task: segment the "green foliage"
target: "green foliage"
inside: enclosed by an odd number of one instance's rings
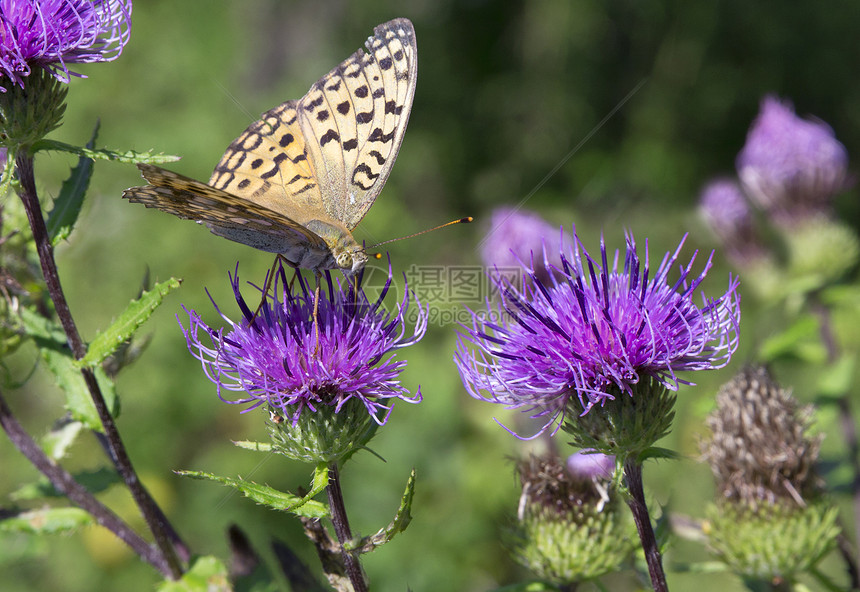
[[[197,557],[190,568],[179,581],[165,581],[157,588],[158,592],[229,592],[233,590],[228,574],[228,570],[221,560],[212,556]]]
[[[79,215],[87,189],[92,175],[94,162],[91,158],[81,156],[77,165],[73,168],[69,177],[63,183],[59,194],[47,219],[46,224],[51,241],[54,246],[68,237]],[[92,150],[95,144],[99,127],[97,122],[91,140],[87,143],[86,148]]]
[[[311,500],[308,496],[300,497],[279,491],[273,488],[241,479],[234,479],[220,476],[200,471],[176,471],[177,474],[195,479],[214,481],[235,488],[247,497],[260,504],[273,509],[287,511],[303,517],[314,518],[322,518],[329,515],[329,510],[324,504]],[[319,480],[315,477],[314,488],[320,490]],[[318,476],[322,473],[318,471],[316,475]]]
[[[16,532],[34,535],[41,535],[65,533],[77,530],[81,527],[94,524],[93,516],[78,508],[67,507],[69,508],[45,508],[23,512],[0,521],[0,532],[9,533]]]
[[[108,328],[97,335],[89,345],[87,354],[77,362],[79,366],[95,366],[100,364],[117,350],[121,346],[129,341],[135,332],[153,313],[162,303],[165,296],[174,290],[179,288],[181,280],[172,278],[164,282],[159,283],[150,291],[144,291],[140,297],[132,301],[121,314]]]

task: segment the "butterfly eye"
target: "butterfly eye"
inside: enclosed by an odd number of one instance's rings
[[[352,255],[348,252],[342,252],[336,255],[336,262],[339,268],[344,269],[352,269],[353,259]]]

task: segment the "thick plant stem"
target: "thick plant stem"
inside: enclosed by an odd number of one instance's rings
[[[112,532],[144,560],[163,573],[169,573],[168,568],[161,554],[138,535],[132,528],[109,509],[102,504],[84,487],[77,483],[71,475],[47,456],[41,448],[26,432],[14,417],[4,398],[0,392],[0,425],[6,432],[12,443],[34,466],[48,478],[54,487],[76,505],[94,517],[98,523]]]
[[[178,579],[183,571],[176,549],[185,549],[177,535],[169,525],[163,513],[138,478],[102,394],[94,373],[90,368],[82,368],[81,372],[102,424],[113,463],[131,493],[154,537],[157,546],[163,555],[167,570],[164,574],[167,578]],[[21,196],[36,245],[45,282],[75,359],[81,359],[86,353],[86,347],[77,329],[63,292],[54,258],[52,247],[36,192],[32,156],[23,149],[16,156],[16,165],[22,189]]]
[[[668,592],[666,580],[661,557],[645,501],[643,488],[641,464],[633,458],[626,458],[624,465],[624,471],[625,481],[630,494],[628,504],[631,509],[639,534],[648,568],[651,581],[655,592]]]
[[[332,520],[337,538],[340,543],[346,572],[352,584],[354,592],[367,592],[368,588],[360,565],[357,556],[343,547],[352,537],[346,513],[340,482],[338,469],[336,463],[331,463],[329,467],[329,481],[327,489]]]

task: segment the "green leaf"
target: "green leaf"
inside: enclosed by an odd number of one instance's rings
[[[8,194],[12,187],[12,183],[14,178],[15,166],[15,159],[16,155],[14,150],[7,150],[5,159],[0,164],[0,191],[0,198],[4,197]]]
[[[546,582],[535,581],[533,582],[524,582],[498,588],[495,589],[491,592],[558,592],[559,588],[556,586]]]
[[[659,447],[649,447],[640,453],[637,460],[640,464],[649,459],[657,459],[680,460],[684,457],[673,450]]]
[[[158,592],[228,592],[233,590],[226,567],[218,558],[211,556],[204,556],[196,559],[190,569],[177,581],[165,581],[157,588]]]
[[[52,534],[72,531],[80,527],[90,525],[94,523],[93,517],[82,509],[67,507],[61,508],[50,508],[28,511],[0,520],[0,532],[13,532],[33,534]]]
[[[416,475],[415,469],[413,469],[408,480],[405,491],[401,499],[400,506],[392,521],[386,526],[373,535],[360,539],[355,545],[351,544],[343,545],[349,550],[356,550],[360,553],[367,553],[390,541],[397,534],[405,531],[412,519],[411,508],[414,495],[414,490]]]
[[[781,358],[790,358],[799,359],[804,361],[821,362],[826,359],[826,352],[819,338],[819,322],[817,318],[807,313],[798,317],[796,321],[783,331],[767,339],[760,348],[760,357],[762,362],[771,362]]]
[[[105,468],[77,473],[73,475],[76,482],[83,486],[90,492],[96,494],[106,490],[112,485],[120,483],[119,475],[115,471]],[[48,479],[44,477],[35,482],[23,485],[10,494],[9,498],[17,502],[47,498],[62,498],[66,496],[57,491]]]
[[[101,423],[80,369],[68,350],[38,339],[37,344],[48,369],[54,374],[58,384],[66,394],[66,407],[71,414],[72,418],[83,423],[86,427],[99,432],[103,431]],[[114,382],[106,376],[102,368],[98,367],[93,370],[108,409],[112,416],[116,417],[119,412],[119,401],[116,395]]]
[[[834,363],[828,366],[827,370],[823,372],[819,380],[818,390],[822,395],[838,397],[845,396],[849,391],[852,385],[856,367],[856,356],[852,353],[844,355]]]
[[[310,518],[322,518],[329,515],[329,510],[325,504],[279,491],[273,488],[240,479],[232,479],[198,471],[175,471],[177,474],[197,479],[214,481],[237,489],[247,497],[260,504],[279,510],[289,511],[297,515]]]
[[[139,163],[158,164],[177,161],[180,157],[173,155],[167,155],[150,151],[144,152],[139,152],[131,150],[122,152],[105,149],[93,149],[75,146],[49,139],[43,139],[33,144],[31,151],[34,155],[37,151],[61,151],[96,160],[107,160],[128,163]]]
[[[52,320],[41,315],[31,308],[22,308],[19,312],[19,317],[26,333],[35,339],[39,340],[48,341],[60,346],[64,346],[67,342],[66,336],[61,326]]]
[[[162,302],[165,296],[180,286],[181,281],[171,277],[169,280],[156,284],[152,290],[142,294],[140,298],[131,301],[123,313],[105,330],[99,333],[89,345],[87,354],[77,362],[77,366],[97,366],[131,338],[133,334],[151,315]]]
[[[234,445],[240,448],[261,452],[273,452],[273,447],[271,443],[264,443],[253,441],[233,441]]]
[[[77,166],[73,168],[69,177],[63,183],[58,197],[54,202],[54,206],[48,216],[46,223],[50,239],[54,246],[68,237],[79,215],[87,189],[88,189],[94,166],[94,161],[90,158],[81,156],[79,160]],[[91,139],[86,145],[88,149],[93,149],[100,125],[97,123]]]
[[[74,420],[69,417],[65,417],[55,423],[49,432],[41,438],[41,446],[48,456],[54,460],[59,460],[63,458],[69,448],[74,442],[84,427],[81,422]]]

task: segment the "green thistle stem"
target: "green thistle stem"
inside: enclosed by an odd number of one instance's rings
[[[172,528],[163,513],[137,476],[92,370],[86,367],[81,371],[104,429],[109,454],[113,463],[132,495],[151,531],[164,559],[164,568],[160,570],[167,577],[174,579],[181,577],[183,570],[177,552],[181,552],[187,559],[188,552],[178,535]],[[75,358],[80,359],[85,355],[87,349],[76,327],[62,289],[51,244],[37,195],[33,167],[33,156],[21,149],[16,156],[16,164],[21,186],[21,198],[25,208],[39,257],[44,278],[53,303]],[[122,540],[126,539],[115,532]],[[101,521],[102,517],[95,515]]]
[[[650,576],[655,592],[668,592],[666,580],[659,549],[650,519],[644,495],[641,464],[633,458],[629,457],[625,460],[624,467],[625,482],[630,493],[628,501],[638,530]]]
[[[352,584],[354,592],[368,592],[368,588],[360,565],[357,556],[343,547],[352,537],[351,531],[348,521],[339,478],[339,471],[336,463],[330,463],[329,468],[329,481],[327,489],[332,520],[337,537],[341,547],[346,572]]]

